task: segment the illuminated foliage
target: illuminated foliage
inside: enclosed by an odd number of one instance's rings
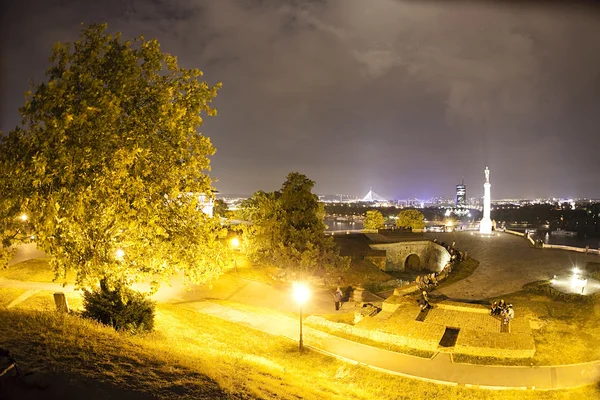
[[[326,237],[324,233],[325,227],[324,221],[325,212],[316,195],[311,192],[315,183],[304,175],[297,173],[290,173],[279,191],[267,193],[260,191],[242,203],[238,216],[253,223],[244,227],[245,250],[252,260],[259,262],[269,262],[281,267],[297,269],[304,271],[313,271],[321,267],[330,268],[347,268],[349,264],[348,258],[340,257],[332,237]]]
[[[425,225],[424,222],[424,215],[417,210],[411,209],[403,210],[398,214],[396,222],[396,226],[400,228],[404,228],[414,230],[423,229]]]
[[[220,199],[216,199],[214,203],[214,206],[213,211],[214,215],[218,216],[222,218],[230,218],[232,213],[229,209],[227,204],[224,200]]]
[[[384,227],[385,220],[381,212],[376,210],[366,211],[366,216],[363,224],[365,229],[372,230],[376,230]]]
[[[22,124],[0,142],[0,151],[3,171],[2,186],[12,190],[2,192],[2,203],[27,213],[38,246],[51,255],[54,269],[60,277],[69,269],[77,270],[77,284],[86,286],[104,278],[109,282],[129,283],[148,277],[158,280],[183,271],[188,279],[197,282],[216,277],[228,262],[226,245],[218,239],[223,233],[217,218],[210,218],[201,212],[200,192],[212,197],[209,158],[215,151],[210,139],[197,131],[203,121],[202,114],[217,115],[209,105],[221,85],[211,87],[201,80],[201,70],[179,68],[176,58],[160,51],[158,42],[140,37],[131,42],[105,33],[106,25],[93,25],[83,30],[80,39],[72,43],[56,43],[52,53],[46,82],[32,87],[21,110]]]

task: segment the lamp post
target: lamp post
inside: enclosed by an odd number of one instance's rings
[[[233,238],[232,238],[230,243],[232,248],[234,251],[234,267],[236,273],[237,271],[237,257],[235,252],[238,248],[240,243],[238,238],[237,236]]]
[[[303,304],[307,301],[310,296],[310,291],[306,284],[301,282],[295,282],[293,285],[293,294],[295,299],[299,306],[300,315],[299,322],[300,331],[299,338],[299,351],[302,352],[303,350],[303,340],[302,327],[303,323],[302,318],[302,308]]]

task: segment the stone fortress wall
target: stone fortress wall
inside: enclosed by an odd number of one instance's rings
[[[417,265],[411,264],[411,269],[422,270],[429,270],[433,272],[441,271],[450,259],[450,254],[443,246],[428,240],[422,240],[418,241],[410,241],[391,243],[370,244],[371,249],[378,251],[379,255],[367,256],[367,260],[371,261],[384,271],[404,271],[407,265],[407,259],[412,255],[417,255],[419,261]],[[383,255],[383,251],[385,251],[385,256]],[[384,256],[385,262],[382,261]]]

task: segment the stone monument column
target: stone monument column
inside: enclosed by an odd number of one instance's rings
[[[486,166],[485,172],[485,176],[486,180],[484,184],[484,196],[483,213],[483,217],[480,223],[480,234],[492,234],[492,222],[490,216],[491,202],[491,198],[490,191],[491,185],[489,181],[489,170]]]

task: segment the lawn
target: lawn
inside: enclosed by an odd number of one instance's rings
[[[12,288],[0,288],[0,309],[1,307],[5,307],[8,305],[19,296],[25,292],[26,292],[26,289]]]
[[[443,287],[459,281],[464,279],[470,276],[475,270],[480,262],[472,258],[469,258],[460,262],[452,268],[452,271],[448,277],[439,284],[439,287]]]
[[[506,302],[514,304],[515,312],[527,316],[530,321],[536,348],[536,353],[533,358],[525,360],[494,359],[482,357],[456,356],[454,361],[487,364],[528,365],[554,365],[578,363],[599,360],[600,357],[600,303],[571,303],[550,298],[549,296],[525,291],[505,295]]]
[[[84,397],[88,399],[113,398],[165,398],[214,399],[227,398],[306,399],[505,399],[509,400],[524,399],[597,399],[600,393],[597,387],[587,387],[564,391],[533,392],[529,391],[486,391],[435,384],[382,373],[365,367],[346,363],[319,353],[308,351],[301,355],[297,351],[296,342],[273,336],[217,318],[203,315],[179,305],[158,305],[156,331],[147,335],[131,336],[70,315],[24,310],[0,310],[0,346],[11,350],[24,371],[45,374],[53,384],[47,393],[68,387],[70,396],[60,398]]]
[[[72,283],[75,281],[75,273],[71,271],[67,275],[66,280],[62,278],[55,280],[55,275],[49,263],[50,259],[48,258],[43,258],[41,259],[29,259],[0,270],[0,278],[15,280],[52,283],[53,282],[61,283],[65,282]]]

